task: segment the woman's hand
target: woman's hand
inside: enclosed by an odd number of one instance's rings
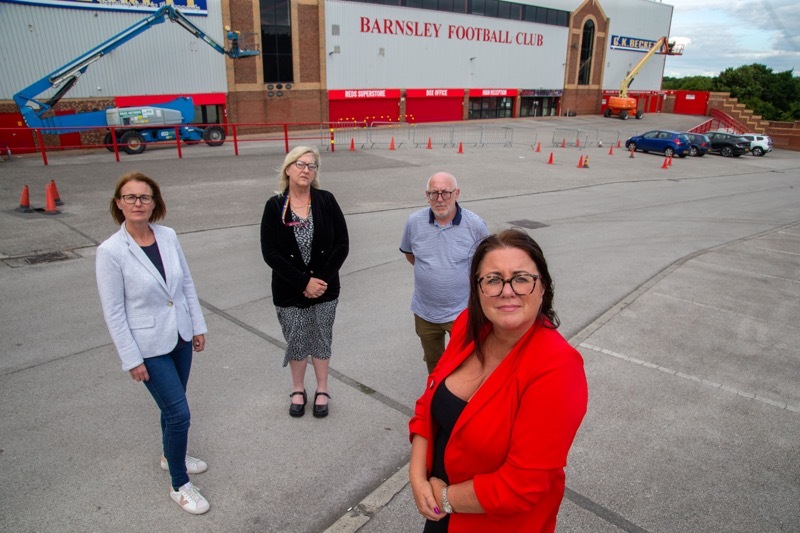
[[[441,479],[435,477],[431,477],[429,481],[436,504],[436,507],[441,510],[443,507],[443,503],[441,500],[444,487],[448,485]],[[445,514],[443,510],[441,514]]]
[[[137,382],[148,381],[149,379],[149,375],[147,371],[146,367],[144,363],[143,363],[138,366],[134,368],[129,370],[129,372],[133,380]]]
[[[194,352],[202,352],[205,347],[205,338],[203,334],[193,336],[192,344]]]
[[[327,283],[321,279],[312,277],[309,281],[305,289],[303,295],[307,298],[313,299],[322,296],[327,289]]]
[[[434,521],[440,521],[446,514],[442,512],[440,507],[436,500],[431,482],[424,480],[411,482],[412,493],[419,512],[427,519]]]

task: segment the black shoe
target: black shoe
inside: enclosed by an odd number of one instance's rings
[[[302,417],[305,412],[305,406],[307,402],[307,395],[305,390],[301,392],[297,391],[290,394],[290,398],[292,398],[296,395],[302,395],[303,399],[303,404],[296,404],[292,403],[289,410],[290,416],[295,417]]]
[[[331,396],[325,392],[315,392],[313,410],[313,416],[317,418],[323,418],[327,416],[329,412],[328,405],[317,405],[316,400],[318,396],[325,396],[331,400]]]

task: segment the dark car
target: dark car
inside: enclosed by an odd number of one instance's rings
[[[710,139],[706,135],[697,133],[685,133],[690,142],[690,148],[689,155],[694,157],[695,156],[700,157],[706,154],[710,147]]]
[[[717,153],[725,157],[738,157],[748,152],[750,147],[750,141],[740,136],[723,132],[709,132],[707,134],[711,143],[710,153]]]
[[[625,147],[629,150],[639,150],[645,153],[651,152],[658,152],[663,154],[668,157],[676,155],[682,158],[688,156],[690,149],[690,142],[688,138],[685,134],[672,131],[662,130],[653,130],[640,135],[629,138],[625,143]]]

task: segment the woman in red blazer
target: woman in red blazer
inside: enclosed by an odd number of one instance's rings
[[[553,308],[553,283],[539,245],[523,231],[507,230],[483,240],[476,249],[471,266],[471,292],[468,307],[455,322],[448,347],[427,382],[426,390],[416,404],[415,415],[409,423],[411,443],[410,480],[416,506],[427,520],[424,531],[474,532],[553,531],[565,484],[564,468],[569,450],[587,407],[587,386],[581,356],[556,330],[560,322]]]

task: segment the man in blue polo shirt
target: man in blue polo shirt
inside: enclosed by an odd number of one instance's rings
[[[445,333],[449,334],[454,320],[467,305],[470,290],[469,269],[471,258],[478,243],[489,234],[486,223],[474,213],[459,206],[457,202],[460,191],[455,177],[449,173],[437,172],[429,178],[425,193],[431,207],[417,211],[410,215],[406,223],[400,246],[400,250],[414,267],[414,291],[410,308],[415,316],[415,330],[421,341],[428,372],[432,372],[445,348]]]

